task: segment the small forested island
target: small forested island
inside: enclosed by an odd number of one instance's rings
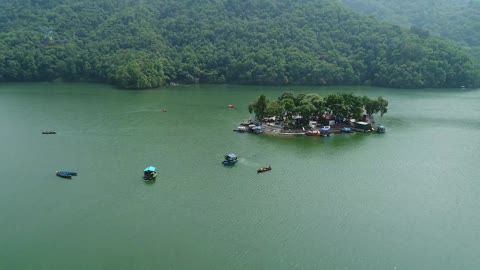
[[[479,68],[467,50],[452,42],[411,28],[392,25],[355,12],[336,0],[227,0],[205,1],[177,0],[45,0],[39,1],[18,0],[14,1],[0,1],[0,82],[65,80],[106,82],[128,89],[153,88],[167,84],[216,83],[267,85],[362,85],[403,88],[480,86]]]
[[[252,124],[252,132],[256,133],[254,125],[269,133],[284,134],[312,134],[324,135],[317,128],[324,126],[325,135],[329,135],[333,131],[339,132],[354,129],[359,131],[366,132],[375,130],[379,131],[384,131],[383,127],[379,129],[379,125],[375,125],[374,115],[379,113],[382,117],[388,110],[388,101],[381,97],[373,99],[366,96],[357,96],[351,93],[333,94],[323,97],[316,94],[301,94],[295,95],[287,92],[283,94],[275,100],[268,99],[265,95],[261,95],[254,101],[249,104],[248,108],[249,112],[254,114],[255,118],[244,123],[245,126]],[[311,130],[319,131],[317,133],[307,133]]]

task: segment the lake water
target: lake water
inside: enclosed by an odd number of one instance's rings
[[[189,86],[140,91],[118,90],[106,85],[47,83],[43,84],[0,84],[0,269],[274,269],[478,269],[480,262],[480,90],[457,89],[435,90],[403,90],[372,88]],[[288,138],[236,133],[231,130],[248,117],[247,104],[263,93],[272,100],[285,91],[325,95],[334,92],[351,92],[372,97],[382,96],[390,102],[389,111],[379,122],[387,127],[387,133],[336,135],[326,138],[312,137]],[[147,184],[141,178],[144,166],[156,165],[159,175],[155,183]],[[223,155],[235,151],[240,161],[230,169],[221,165]],[[80,175],[68,181],[55,176],[55,170],[72,170]],[[256,169],[271,164],[273,171],[257,174]],[[41,135],[43,130],[57,130],[57,135]],[[237,108],[229,109],[227,104],[234,104]]]

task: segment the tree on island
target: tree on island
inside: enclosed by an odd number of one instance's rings
[[[262,94],[259,97],[255,102],[249,104],[248,108],[249,112],[250,113],[254,112],[257,119],[261,122],[266,115],[265,116],[267,106],[269,102],[269,100],[267,100],[266,96]]]
[[[381,117],[382,116],[388,111],[388,101],[382,98],[383,97],[379,97],[376,99],[368,99],[368,97],[367,96],[368,101],[365,104],[365,110],[368,116],[370,117],[374,114],[380,113]]]
[[[316,94],[300,94],[296,96],[288,92],[282,94],[277,100],[271,101],[263,95],[249,105],[248,109],[250,113],[254,113],[256,118],[261,122],[267,117],[275,117],[278,121],[282,121],[284,125],[288,126],[291,119],[295,116],[299,116],[296,120],[302,124],[307,124],[311,120],[325,120],[325,116],[335,116],[336,120],[340,119],[344,120],[349,119],[361,119],[366,114],[370,119],[375,114],[379,113],[382,117],[388,110],[388,101],[380,97],[373,99],[366,96],[356,96],[351,93],[331,94],[323,98]]]

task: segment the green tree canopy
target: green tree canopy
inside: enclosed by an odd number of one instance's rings
[[[327,114],[331,114],[345,118],[361,119],[364,113],[371,117],[379,112],[382,117],[388,110],[388,101],[381,97],[374,99],[364,96],[357,96],[351,93],[330,94],[323,98],[316,94],[301,94],[295,95],[287,92],[282,94],[277,100],[271,101],[264,95],[259,96],[259,98],[249,104],[248,109],[250,113],[254,113],[258,120],[263,120],[263,117],[276,117],[280,118],[285,117],[290,118],[294,115],[299,115],[302,119],[306,124],[310,119],[318,119]],[[297,100],[298,105],[294,105]]]
[[[257,100],[249,105],[249,109],[248,107],[250,113],[254,112],[255,115],[257,119],[258,119],[261,121],[265,115],[267,110],[267,106],[269,102],[265,95],[262,94]]]

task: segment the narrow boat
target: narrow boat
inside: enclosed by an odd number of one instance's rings
[[[312,131],[307,131],[306,130],[305,135],[310,136],[320,136],[321,132],[320,134],[320,131],[316,130],[310,130]]]
[[[57,171],[56,174],[58,177],[64,178],[71,179],[72,175],[67,174]]]
[[[144,169],[144,174],[143,179],[146,181],[155,180],[157,175],[156,168],[152,166],[149,166]]]
[[[57,171],[57,173],[68,175],[72,176],[76,176],[78,175],[77,172],[67,171]]]
[[[270,164],[268,167],[259,168],[257,171],[257,173],[261,173],[263,172],[270,171],[272,169]]]
[[[43,131],[42,134],[56,134],[56,131]]]
[[[233,153],[231,153],[226,155],[224,161],[222,161],[222,164],[226,166],[228,165],[232,165],[234,164],[238,161],[238,157]]]
[[[248,132],[248,128],[244,126],[238,126],[237,128],[232,131],[235,131],[240,133],[244,133]]]

